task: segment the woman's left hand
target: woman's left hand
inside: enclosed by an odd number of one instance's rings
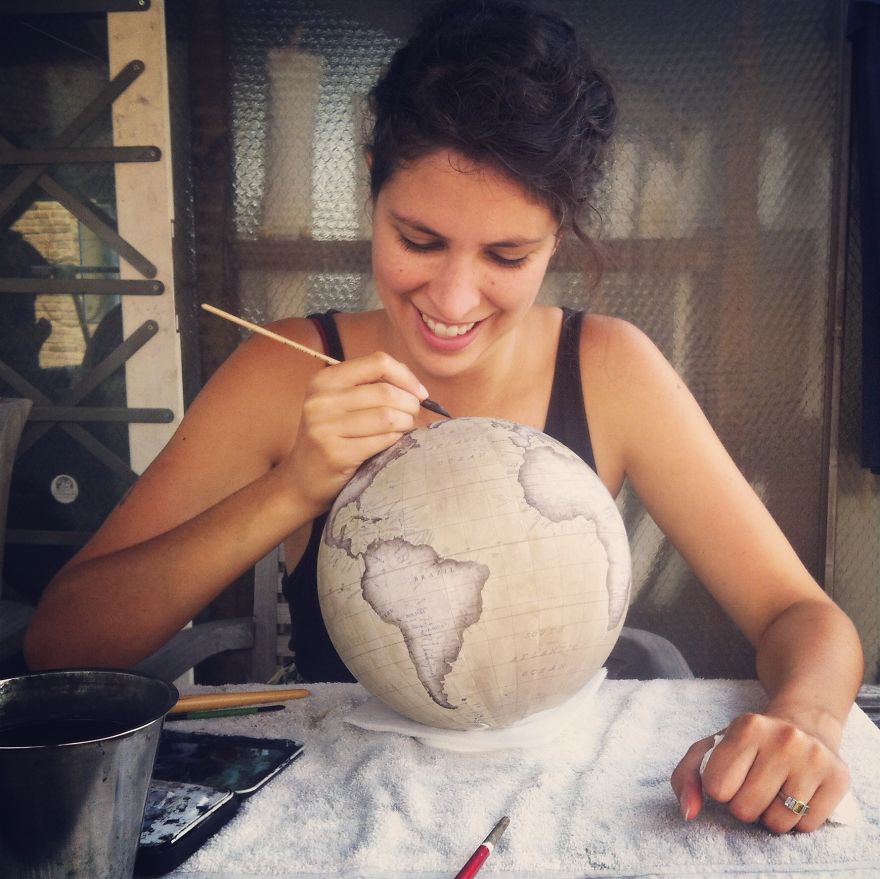
[[[789,720],[767,714],[747,713],[733,721],[724,732],[724,736],[710,756],[701,777],[699,769],[704,756],[714,743],[714,736],[702,739],[691,747],[673,772],[671,782],[685,820],[693,819],[701,810],[704,793],[715,801],[726,804],[733,817],[748,823],[760,821],[772,832],[811,831],[821,826],[830,815],[849,787],[849,772],[836,753],[819,739],[800,728]],[[783,804],[787,795],[810,805],[807,814],[799,815]]]

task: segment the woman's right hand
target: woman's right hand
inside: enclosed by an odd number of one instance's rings
[[[390,446],[415,426],[420,410],[420,401],[429,394],[407,366],[382,351],[346,361],[318,371],[309,383],[303,404],[297,437],[290,456],[281,466],[288,468],[300,494],[316,515],[325,512],[362,462]]]

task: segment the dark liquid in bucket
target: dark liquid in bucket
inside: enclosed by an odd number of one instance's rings
[[[61,719],[28,721],[17,723],[0,721],[0,747],[17,747],[58,745],[107,738],[123,732],[130,728],[127,724],[111,720],[79,717]]]

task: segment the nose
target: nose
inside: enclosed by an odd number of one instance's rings
[[[437,274],[430,285],[429,292],[431,302],[436,318],[450,324],[463,323],[473,318],[475,311],[481,300],[481,280],[479,267],[470,259],[465,256],[450,255],[442,264]]]

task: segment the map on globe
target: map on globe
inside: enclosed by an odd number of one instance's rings
[[[573,565],[590,567],[598,556],[603,578],[602,638],[609,632],[612,645],[628,606],[630,580],[629,549],[616,506],[593,472],[570,450],[538,431],[508,422],[483,419],[452,419],[414,431],[380,455],[364,463],[338,497],[325,525],[318,578],[335,582],[337,597],[363,623],[363,603],[399,632],[421,687],[436,707],[459,709],[469,696],[450,692],[450,677],[460,660],[469,630],[480,625],[486,611],[487,585],[493,577],[504,584],[505,601],[530,601],[519,597],[532,570],[565,570],[568,555]],[[567,649],[545,634],[538,648],[546,654],[530,657],[535,676],[552,674],[557,657]],[[364,660],[350,654],[381,649],[369,631],[352,638],[347,633],[341,654],[345,662]],[[587,530],[599,550],[569,551]],[[335,644],[334,629],[350,632],[343,620],[337,627],[327,620]],[[562,586],[560,604],[572,605]],[[559,619],[549,630],[565,626],[564,612]],[[322,587],[322,608],[332,602]],[[596,504],[596,484],[605,496]],[[531,637],[524,631],[518,643]],[[504,644],[504,633],[494,643]]]

